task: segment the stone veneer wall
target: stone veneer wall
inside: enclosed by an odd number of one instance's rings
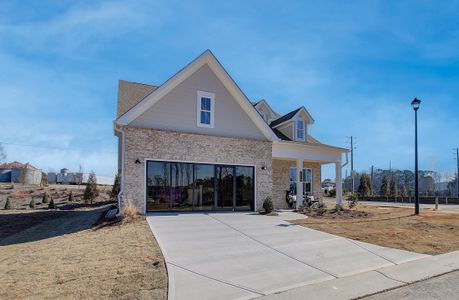
[[[286,191],[289,190],[290,184],[289,177],[289,173],[290,167],[296,167],[296,161],[292,161],[273,159],[273,196],[274,206],[277,208],[287,208],[287,204],[285,200]],[[313,196],[320,199],[323,196],[321,188],[321,164],[314,162],[303,162],[303,168],[311,168],[313,173]]]
[[[126,125],[123,130],[125,135],[125,195],[129,195],[140,212],[145,212],[145,160],[173,160],[195,162],[203,162],[221,164],[231,164],[254,165],[256,177],[256,209],[261,209],[264,199],[268,196],[272,196],[272,142],[246,139],[212,136],[188,133],[131,127]],[[135,164],[137,157],[142,164]],[[266,167],[263,171],[262,166]]]

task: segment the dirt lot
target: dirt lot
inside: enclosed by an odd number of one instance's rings
[[[13,211],[0,210],[0,271],[0,299],[137,299],[141,298],[154,299],[167,299],[167,275],[162,255],[145,219],[141,216],[136,222],[125,224],[117,223],[109,225],[99,222],[107,206],[74,211],[29,211],[25,210]],[[4,231],[5,223],[9,223],[8,230]],[[18,230],[13,230],[14,224],[18,224]],[[27,224],[27,220],[31,220],[31,224]]]
[[[337,212],[333,210],[333,205],[328,203],[326,212],[315,211],[308,213],[308,219],[294,221],[294,223],[333,234],[388,247],[428,254],[439,254],[459,250],[459,213],[436,211],[432,209],[423,209],[421,215],[415,216],[412,208],[383,207],[366,205],[359,205],[354,209]]]
[[[9,197],[11,204],[14,209],[29,209],[29,204],[32,198],[34,199],[36,205],[35,209],[48,209],[48,203],[42,203],[42,199],[45,192],[51,197],[58,208],[63,209],[73,209],[82,206],[84,203],[83,197],[85,186],[69,185],[60,185],[60,184],[44,186],[35,185],[7,184],[2,183],[0,186],[0,209],[4,208],[7,197]],[[110,193],[112,186],[102,185],[98,185],[99,195],[94,201],[95,204],[100,204],[115,199],[110,199],[109,193]],[[74,197],[74,202],[69,202],[68,198],[71,191]]]

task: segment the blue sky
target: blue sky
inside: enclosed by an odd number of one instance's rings
[[[45,170],[66,167],[75,170],[81,162],[85,171],[93,170],[100,175],[113,175],[116,170],[116,144],[112,124],[115,114],[118,80],[122,79],[153,84],[161,83],[206,49],[211,49],[250,99],[266,98],[279,113],[286,113],[304,104],[316,120],[310,133],[322,142],[347,147],[346,136],[356,135],[355,170],[367,170],[372,164],[376,167],[388,167],[390,159],[394,168],[413,168],[413,112],[409,103],[415,96],[423,100],[419,113],[420,169],[430,169],[434,160],[438,171],[454,171],[452,148],[459,146],[459,1],[217,1],[100,1],[0,1],[0,142],[4,142],[9,160],[27,161]],[[334,177],[330,168],[324,168],[324,175]]]

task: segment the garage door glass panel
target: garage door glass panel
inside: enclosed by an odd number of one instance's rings
[[[214,165],[195,164],[195,178],[194,209],[197,210],[212,210],[214,203]]]
[[[232,209],[234,205],[233,204],[233,174],[234,168],[225,166],[216,166],[217,190],[217,209]]]
[[[236,169],[236,209],[245,210],[249,209],[254,210],[254,167],[242,167],[237,166]]]
[[[175,210],[191,210],[193,202],[193,165],[186,163],[171,163],[171,208]]]
[[[170,205],[170,164],[166,162],[147,162],[147,197],[146,210],[149,211],[161,210],[165,210],[169,209]]]

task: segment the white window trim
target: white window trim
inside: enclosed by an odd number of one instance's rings
[[[214,123],[215,117],[215,94],[213,93],[198,90],[197,93],[197,127],[199,127],[214,128],[215,126],[215,121]],[[210,112],[211,112],[210,124],[203,124],[200,122],[201,104],[201,97],[211,98],[211,108]]]
[[[298,141],[306,141],[306,123],[303,119],[299,118],[300,119],[295,119],[294,124],[294,130],[295,140]],[[298,121],[301,121],[303,124],[303,138],[299,138],[298,135]]]

